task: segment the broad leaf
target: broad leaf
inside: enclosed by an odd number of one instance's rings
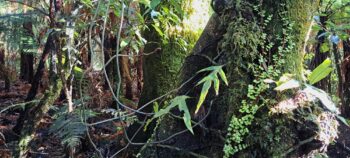
[[[183,118],[186,128],[193,134],[194,134],[193,129],[191,123],[191,116],[186,103],[186,99],[190,97],[184,96],[182,96],[182,99],[184,99],[180,101],[178,105],[179,110],[183,112],[184,112]]]
[[[333,68],[331,68],[331,61],[328,57],[324,62],[319,65],[316,69],[314,69],[308,78],[308,79],[310,83],[310,84],[314,84],[328,76],[333,70]]]
[[[296,80],[292,79],[288,81],[275,88],[276,91],[283,91],[289,89],[297,88],[300,87],[300,82]]]
[[[153,0],[150,2],[150,6],[152,10],[156,10],[154,9],[160,4],[160,0]]]
[[[332,100],[330,96],[324,91],[318,88],[308,85],[306,85],[306,87],[303,91],[319,99],[324,107],[331,112],[338,114],[339,113],[338,109],[335,104]]]

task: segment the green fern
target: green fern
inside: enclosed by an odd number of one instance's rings
[[[82,116],[83,114],[86,119],[96,116],[96,113],[91,110],[87,110],[83,111],[79,109],[76,109],[75,112],[71,113],[65,112],[59,112],[56,116],[57,119],[54,122],[51,126],[49,132],[54,135],[61,139],[61,143],[66,146],[70,148],[72,148],[76,147],[81,144],[81,140],[85,135],[87,131],[86,125],[82,122]],[[67,108],[61,108],[60,111],[61,111]]]

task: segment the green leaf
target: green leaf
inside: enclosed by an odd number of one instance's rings
[[[224,82],[227,86],[228,85],[228,81],[226,76],[223,70],[221,68],[219,71],[219,74],[221,78]]]
[[[288,81],[275,88],[274,90],[278,91],[282,91],[286,90],[300,87],[300,82],[294,79],[292,79]]]
[[[322,54],[323,53],[328,52],[330,49],[328,43],[323,43],[321,46],[320,50]]]
[[[212,71],[217,70],[222,68],[222,66],[211,66],[206,68],[205,68],[197,72],[198,73],[208,71]]]
[[[163,31],[159,28],[160,27],[155,24],[151,25],[153,26],[156,31],[157,31],[160,36],[164,36],[164,35]]]
[[[138,2],[145,5],[146,6],[150,7],[150,2],[151,4],[150,0],[138,0]]]
[[[164,115],[170,112],[171,109],[175,107],[184,102],[184,100],[185,100],[190,97],[186,96],[178,96],[176,97],[170,101],[170,105],[163,109],[162,109],[155,113],[152,119],[154,119]]]
[[[313,25],[312,28],[313,31],[318,31],[322,29],[319,25]]]
[[[208,93],[209,89],[211,86],[212,82],[210,81],[206,81],[203,86],[202,89],[199,100],[196,107],[195,113],[196,113],[198,112],[206,97]]]
[[[93,6],[92,1],[90,0],[82,0],[81,3],[90,8]]]
[[[210,81],[214,79],[211,74],[205,77],[196,84],[196,86],[197,86],[207,81]]]
[[[153,0],[150,2],[150,6],[152,10],[156,10],[154,9],[160,4],[160,0]]]
[[[338,109],[335,104],[332,100],[332,98],[324,91],[323,90],[313,86],[306,84],[305,83],[306,88],[302,90],[306,93],[310,94],[315,97],[319,99],[324,107],[331,112],[336,114],[340,113],[338,111]]]
[[[194,134],[193,129],[191,123],[191,116],[189,111],[185,100],[190,97],[185,96],[182,96],[183,101],[182,99],[181,102],[179,102],[178,106],[179,110],[184,112],[183,118],[186,128],[193,134]]]
[[[214,82],[214,86],[215,94],[218,95],[219,93],[219,89],[220,83],[218,77],[217,79],[217,75],[216,78],[212,81]]]
[[[153,107],[155,113],[157,113],[159,110],[159,106],[158,102],[154,102]]]
[[[122,50],[129,44],[130,40],[131,39],[122,39],[120,45],[120,49]]]
[[[349,125],[344,117],[337,115],[336,116],[338,119],[339,120],[347,126],[349,127]]]
[[[308,78],[308,79],[310,83],[310,84],[314,84],[328,76],[333,70],[334,69],[330,67],[331,65],[331,61],[328,57],[324,62],[319,65],[316,69],[314,69]]]
[[[159,111],[154,114],[153,119],[160,117],[170,112],[170,110],[176,106],[176,104],[172,104],[172,103],[164,109],[159,110]]]

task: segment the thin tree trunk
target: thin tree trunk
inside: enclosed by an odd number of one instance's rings
[[[25,81],[27,81],[30,83],[32,82],[33,78],[34,70],[33,65],[34,67],[34,58],[33,54],[27,53],[23,51],[21,53],[20,76],[20,80],[21,79]],[[26,34],[28,37],[29,38],[33,36],[32,24],[31,22],[27,22],[23,24],[23,28],[25,29]],[[24,48],[29,46],[28,45],[24,45],[23,47],[25,47],[22,49],[26,49]]]
[[[23,81],[28,81],[30,83],[34,82],[33,81],[34,68],[33,70],[34,62],[34,58],[33,54],[26,54],[22,52],[21,54],[21,58],[20,75],[20,79],[25,80]]]
[[[327,42],[326,36],[324,35],[326,31],[327,30],[321,29],[317,34],[316,38],[317,42],[315,50],[315,55],[311,63],[311,67],[310,67],[312,70],[316,68],[318,66],[326,59],[330,56],[330,51],[324,52],[321,51],[322,45],[326,42]],[[330,84],[330,77],[326,77],[326,78],[317,83],[316,82],[316,87],[317,87],[323,90],[330,92],[329,90],[331,89]],[[328,17],[326,16],[320,16],[320,24],[323,26],[325,26],[328,19]]]
[[[55,45],[56,40],[53,38],[57,38],[54,36],[54,32],[50,33],[47,39],[43,53],[39,62],[39,64],[36,72],[34,78],[35,78],[31,84],[31,87],[29,91],[25,100],[26,102],[34,100],[36,95],[38,91],[39,86],[45,70],[45,63],[49,56],[49,55],[52,51],[56,51],[57,50],[53,50]],[[29,110],[31,108],[30,106],[26,106],[24,110],[20,112],[20,115],[17,121],[16,125],[13,129],[14,132],[18,134],[20,134],[20,132],[22,129],[24,122],[27,117],[25,115]]]
[[[34,100],[36,96],[39,86],[45,70],[45,63],[51,53],[55,52],[57,48],[55,44],[59,43],[57,33],[53,31],[48,36],[43,53],[40,60],[34,78],[36,78],[32,81],[30,90],[29,91],[25,100],[26,102]],[[27,114],[32,106],[27,105],[23,111],[21,111],[19,117],[15,126],[13,129],[14,133],[20,134],[23,128],[24,123],[26,119],[28,119]],[[54,0],[50,0],[50,9],[49,7],[50,15],[49,13],[50,21],[50,26],[52,29],[55,25],[55,15]],[[61,90],[57,89],[57,91],[61,92]]]
[[[344,54],[344,58],[341,65],[341,74],[342,82],[341,86],[342,86],[341,90],[339,93],[343,95],[341,95],[342,107],[341,105],[342,113],[343,115],[349,118],[350,116],[350,41],[348,40],[343,42]]]

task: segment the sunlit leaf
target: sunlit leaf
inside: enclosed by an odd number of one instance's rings
[[[128,40],[122,39],[120,45],[120,49],[122,49],[126,47],[130,41],[131,40]]]
[[[214,84],[214,86],[215,94],[218,95],[219,93],[219,88],[220,84],[219,79],[218,80],[216,76],[216,79],[213,80]]]
[[[324,107],[331,112],[338,114],[338,109],[335,104],[332,100],[330,96],[324,91],[318,88],[314,87],[310,85],[306,85],[306,87],[303,91],[319,99]]]
[[[159,106],[158,102],[154,102],[153,107],[154,112],[157,113],[159,110]]]
[[[227,86],[228,85],[228,81],[226,76],[223,70],[221,68],[219,71],[219,74],[221,78],[224,82]]]
[[[203,86],[202,89],[199,100],[196,107],[195,113],[196,113],[198,112],[206,97],[208,93],[209,89],[211,86],[212,82],[210,81],[206,81]]]
[[[300,87],[300,82],[296,80],[292,79],[288,81],[275,88],[276,91],[282,91],[286,90]]]
[[[212,75],[212,74],[205,77],[196,84],[196,86],[197,86],[207,81],[213,80],[214,78],[213,79]]]
[[[222,66],[211,66],[206,68],[205,68],[197,72],[198,73],[208,71],[212,71],[217,70],[222,68]]]
[[[310,83],[310,84],[314,84],[328,76],[333,70],[333,68],[331,68],[331,61],[328,57],[324,62],[319,65],[316,69],[314,69],[308,78],[308,79]]]
[[[328,43],[323,43],[320,48],[321,53],[324,53],[329,51],[330,49],[328,45]]]
[[[157,31],[160,36],[164,36],[164,34],[162,30],[156,25],[152,25],[156,31]]]

